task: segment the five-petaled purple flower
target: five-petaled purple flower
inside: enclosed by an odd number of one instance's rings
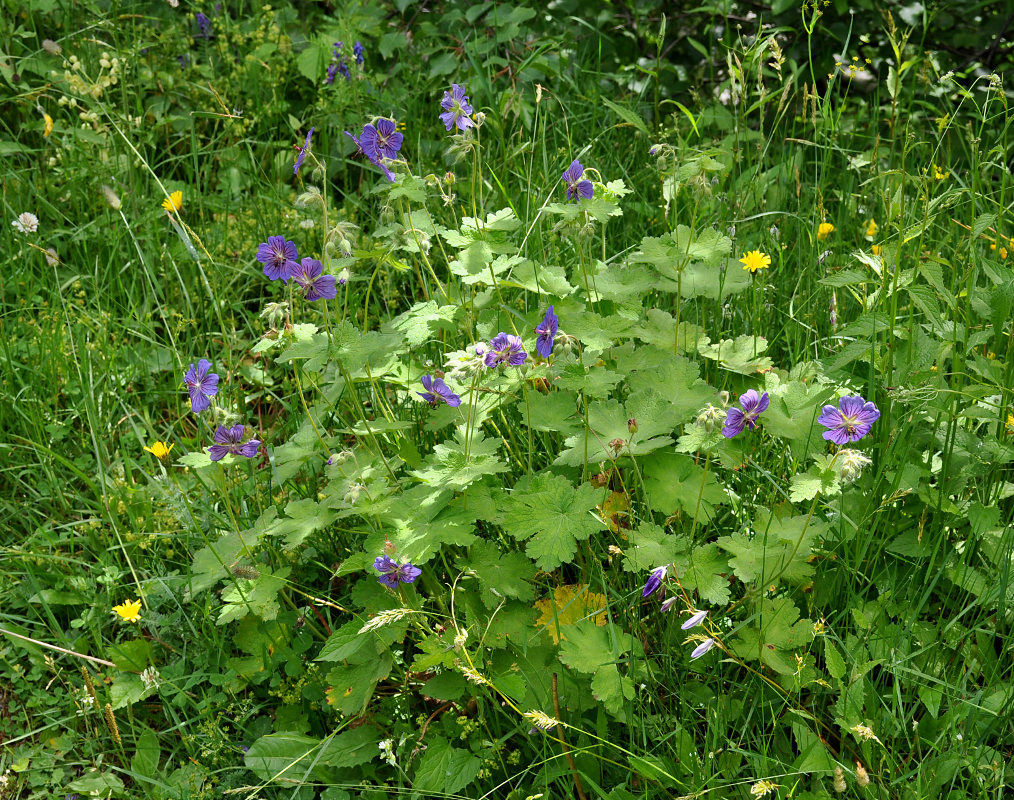
[[[659,566],[651,571],[642,591],[642,597],[646,598],[652,595],[660,588],[667,573],[667,566]]]
[[[837,408],[830,405],[825,405],[817,422],[830,429],[822,434],[823,438],[836,444],[841,445],[861,439],[869,432],[872,425],[880,416],[880,412],[874,403],[858,395],[841,397]]]
[[[222,425],[217,426],[214,436],[215,444],[209,447],[208,453],[211,461],[219,461],[229,454],[239,455],[248,458],[252,458],[256,455],[261,444],[260,440],[252,439],[244,443],[245,428],[244,424],[238,424],[230,428]]]
[[[527,359],[527,354],[523,348],[523,343],[520,337],[500,332],[490,341],[490,349],[485,353],[484,362],[488,368],[500,365],[520,366]]]
[[[543,358],[548,358],[552,352],[555,336],[558,330],[559,321],[554,312],[554,305],[548,307],[543,320],[535,330],[537,335],[536,344],[536,349],[539,355]]]
[[[304,144],[298,154],[294,166],[294,175],[297,175],[302,164],[309,149],[312,136],[314,132],[315,128],[312,126],[308,133]]]
[[[384,118],[377,119],[376,125],[370,124],[365,125],[360,137],[361,147],[365,154],[373,160],[382,158],[391,159],[396,158],[403,141],[403,134],[396,131],[396,123],[392,120]]]
[[[755,390],[751,389],[742,394],[739,399],[743,410],[734,407],[728,408],[725,424],[721,433],[727,438],[733,438],[744,430],[748,426],[752,429],[756,428],[756,418],[769,407],[769,394],[765,392],[759,396]]]
[[[399,564],[388,556],[384,555],[375,560],[373,566],[381,574],[378,581],[392,589],[396,589],[399,583],[412,583],[421,575],[421,570],[410,563]]]
[[[304,291],[304,295],[308,301],[315,301],[319,299],[334,299],[337,295],[335,276],[322,274],[323,268],[321,262],[305,256],[292,276],[295,281]]]
[[[206,359],[200,359],[196,366],[192,362],[184,376],[184,380],[189,392],[193,413],[199,413],[207,409],[210,405],[210,397],[218,393],[219,374],[209,372],[212,363]]]
[[[452,392],[441,378],[433,378],[428,374],[421,377],[421,381],[424,387],[427,391],[423,393],[418,392],[416,393],[432,406],[436,406],[439,400],[452,407],[456,407],[460,406],[461,402],[460,396]]]
[[[473,109],[463,87],[457,84],[452,84],[452,91],[445,91],[440,104],[445,113],[440,114],[440,118],[444,123],[448,132],[455,126],[463,131],[476,125],[470,118]]]
[[[266,242],[260,244],[257,253],[256,260],[264,265],[263,272],[271,281],[280,279],[284,282],[293,276],[298,269],[297,259],[298,255],[296,246],[293,242],[285,240],[284,236],[270,236]]]
[[[566,196],[568,200],[578,198],[591,199],[593,196],[593,186],[591,182],[583,179],[584,169],[578,160],[575,159],[563,174],[563,179],[567,185]]]
[[[359,138],[347,130],[345,134],[351,138],[356,146],[356,151],[352,157],[362,155],[369,159],[371,163],[380,168],[384,173],[386,178],[391,182],[395,182],[395,175],[386,165],[376,151],[373,137],[367,135],[367,128],[373,128],[373,125],[366,125]],[[398,146],[400,147],[401,139],[398,139]],[[402,133],[397,135],[401,137]]]

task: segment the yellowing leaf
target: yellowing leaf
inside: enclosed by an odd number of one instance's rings
[[[537,622],[539,628],[545,628],[555,643],[559,643],[560,638],[566,639],[566,632],[561,630],[557,633],[557,624],[561,627],[573,625],[585,619],[590,619],[595,625],[604,626],[607,621],[605,612],[606,600],[605,595],[589,591],[585,584],[557,586],[552,596],[535,602],[535,608],[542,613]]]

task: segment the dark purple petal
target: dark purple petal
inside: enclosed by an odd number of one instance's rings
[[[584,172],[584,168],[576,158],[563,174],[563,180],[570,184],[574,184],[582,178]]]
[[[726,438],[732,438],[743,432],[746,423],[746,415],[738,408],[732,407],[728,409],[725,422],[722,433]]]
[[[421,574],[421,569],[418,568],[409,563],[407,563],[399,568],[397,575],[401,582],[406,583],[413,583]]]
[[[860,396],[843,396],[839,402],[839,408],[843,417],[855,418],[863,409],[866,401]]]
[[[357,137],[349,131],[344,131],[345,135],[351,138],[355,144],[356,148],[356,151],[353,155],[353,157],[359,155],[365,155],[366,154],[362,143],[361,142],[359,137]]]
[[[216,444],[209,447],[208,452],[211,461],[221,461],[226,455],[230,453],[230,447],[226,445]]]
[[[397,571],[379,576],[378,581],[392,589],[396,589],[398,585],[398,578]]]
[[[334,276],[328,275],[323,275],[316,278],[305,287],[305,296],[308,301],[315,301],[321,299],[334,299],[337,295],[337,288]]]
[[[756,391],[751,389],[743,393],[739,398],[739,402],[744,412],[750,413],[755,411],[759,403],[760,399]]]
[[[581,197],[585,199],[591,199],[593,196],[593,184],[587,180],[582,180],[576,184],[575,189],[576,193]]]
[[[817,422],[823,426],[831,428],[843,424],[841,413],[835,406],[825,405],[822,410],[822,413]]]
[[[648,597],[658,590],[661,586],[667,572],[667,567],[661,566],[652,570],[642,591],[642,597]]]
[[[764,392],[760,397],[755,410],[754,416],[758,415],[768,409],[770,402],[770,400],[768,392]]]
[[[388,556],[384,555],[376,558],[373,565],[374,569],[379,572],[386,573],[392,572],[397,570],[399,565]]]
[[[425,401],[431,405],[436,406],[436,395],[430,392],[416,392],[417,395],[421,397]]]
[[[838,445],[843,445],[850,441],[850,438],[846,428],[843,426],[830,429],[822,434],[822,436],[825,440],[830,441]]]
[[[298,153],[294,166],[294,175],[297,175],[300,168],[304,160],[309,148],[312,136],[314,132],[315,128],[311,127],[306,137],[305,143]]]
[[[258,453],[261,442],[260,440],[252,439],[239,447],[238,454],[248,458],[254,458]]]
[[[210,401],[208,397],[201,392],[199,386],[192,386],[188,388],[193,413],[200,413],[210,407]]]

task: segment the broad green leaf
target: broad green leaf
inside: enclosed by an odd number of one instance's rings
[[[782,675],[791,675],[796,671],[797,665],[790,651],[805,647],[813,638],[812,620],[799,618],[799,610],[789,598],[763,598],[758,602],[756,615],[749,625],[741,628],[732,643],[733,650],[746,661],[761,661]]]
[[[652,523],[642,523],[638,528],[628,533],[628,542],[623,548],[623,567],[625,571],[646,573],[655,567],[676,563],[678,559],[686,564],[689,545],[686,537],[667,533],[659,526]]]
[[[386,652],[371,656],[377,650],[364,648],[354,655],[353,660],[362,662],[336,666],[328,672],[326,679],[330,687],[326,693],[329,706],[345,715],[359,714],[365,707],[373,693],[378,681],[389,674],[393,664],[390,654]]]
[[[630,651],[632,644],[630,635],[623,633],[614,625],[599,626],[593,620],[586,620],[568,627],[565,641],[561,642],[559,656],[561,661],[575,671],[590,674],[595,672],[601,667],[618,663],[623,655]]]
[[[571,466],[583,466],[586,460],[589,464],[608,463],[630,456],[641,456],[673,443],[668,435],[673,429],[670,406],[667,399],[650,390],[639,392],[629,398],[625,407],[614,400],[597,401],[589,405],[589,433],[581,432],[565,439],[565,447],[554,463]],[[631,434],[629,423],[633,418],[637,424],[637,431]]]
[[[469,438],[464,428],[457,428],[453,440],[434,446],[434,452],[425,460],[426,466],[411,473],[420,480],[436,486],[448,486],[458,488],[463,488],[485,476],[506,472],[509,468],[496,454],[502,442],[500,438],[486,439],[481,429],[473,430]]]
[[[308,535],[316,531],[326,527],[335,519],[336,515],[322,504],[311,499],[307,498],[288,503],[285,508],[286,517],[275,520],[265,531],[265,535],[285,537],[283,545],[284,549],[291,550],[301,545]]]
[[[670,516],[680,512],[685,513],[689,519],[697,519],[700,525],[713,518],[716,506],[729,502],[727,494],[713,473],[695,464],[692,456],[671,452],[656,452],[639,460],[646,490],[651,507],[655,510]]]
[[[718,361],[723,368],[735,372],[746,375],[758,372],[764,372],[772,367],[772,360],[762,355],[768,349],[768,341],[764,337],[758,336],[741,335],[734,340],[725,339],[717,343],[701,347],[699,351],[703,357]]]
[[[456,320],[460,315],[462,310],[460,306],[453,304],[440,306],[433,300],[414,304],[410,309],[395,317],[385,324],[385,330],[398,331],[412,348],[419,347],[431,339],[438,338],[441,332],[452,332],[457,329]]]
[[[277,596],[287,583],[286,579],[291,571],[291,567],[284,567],[274,574],[264,569],[255,580],[237,578],[222,591],[222,597],[226,604],[221,610],[217,622],[219,626],[242,618],[251,613],[263,620],[275,620],[280,608]]]
[[[591,688],[593,697],[604,705],[607,711],[615,714],[621,711],[625,702],[634,699],[634,682],[629,676],[621,675],[618,668],[615,664],[606,664],[597,669],[591,681]]]
[[[482,764],[481,760],[467,750],[454,747],[445,739],[437,735],[427,739],[427,748],[420,758],[413,777],[412,789],[417,792],[438,794],[442,796],[455,795],[470,784],[477,776]]]
[[[244,756],[244,764],[261,780],[293,785],[303,783],[312,772],[312,766],[319,761],[322,744],[320,740],[300,734],[289,732],[267,734],[254,742]]]
[[[107,648],[106,653],[120,671],[139,672],[143,670],[149,665],[151,656],[151,643],[145,639],[134,639],[112,644]]]
[[[494,543],[487,541],[477,541],[469,547],[468,557],[459,560],[459,568],[472,570],[483,590],[482,597],[487,607],[494,608],[506,597],[513,597],[526,602],[534,599],[534,588],[531,582],[534,578],[536,570],[531,561],[520,553],[502,553]]]
[[[380,753],[378,746],[381,736],[379,730],[372,725],[362,725],[357,727],[348,729],[338,734],[325,744],[321,762],[329,766],[340,768],[352,767],[367,763],[378,757]]]

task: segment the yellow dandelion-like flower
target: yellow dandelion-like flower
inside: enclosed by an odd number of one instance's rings
[[[879,245],[873,245],[871,248],[872,254],[876,256],[881,256],[883,248]]]
[[[142,603],[140,599],[136,601],[132,601],[128,599],[122,604],[115,606],[112,609],[120,618],[129,623],[136,623],[140,618],[140,612]]]
[[[44,120],[44,129],[43,134],[45,138],[49,138],[52,133],[54,124],[53,118],[49,114],[44,112],[43,114]]]
[[[157,441],[150,447],[143,448],[160,460],[164,460],[169,456],[170,452],[174,446],[174,443],[167,445],[161,441]]]
[[[758,250],[754,250],[744,254],[739,262],[743,264],[743,269],[751,272],[751,274],[755,274],[758,270],[770,267],[771,261],[771,257]]]
[[[817,233],[817,238],[820,240],[824,240],[837,229],[835,227],[832,223],[824,222],[819,225]]]
[[[750,790],[750,794],[756,797],[762,797],[775,791],[780,786],[767,779],[763,779],[752,784]]]
[[[871,240],[875,237],[879,230],[879,226],[877,224],[874,219],[871,218],[867,223],[865,234],[866,238]]]
[[[934,178],[937,180],[943,180],[949,177],[950,173],[951,172],[942,170],[939,166],[934,163],[933,166]]]
[[[177,190],[171,193],[167,199],[163,200],[162,207],[168,212],[177,212],[183,207],[182,196],[183,198],[182,191]]]

